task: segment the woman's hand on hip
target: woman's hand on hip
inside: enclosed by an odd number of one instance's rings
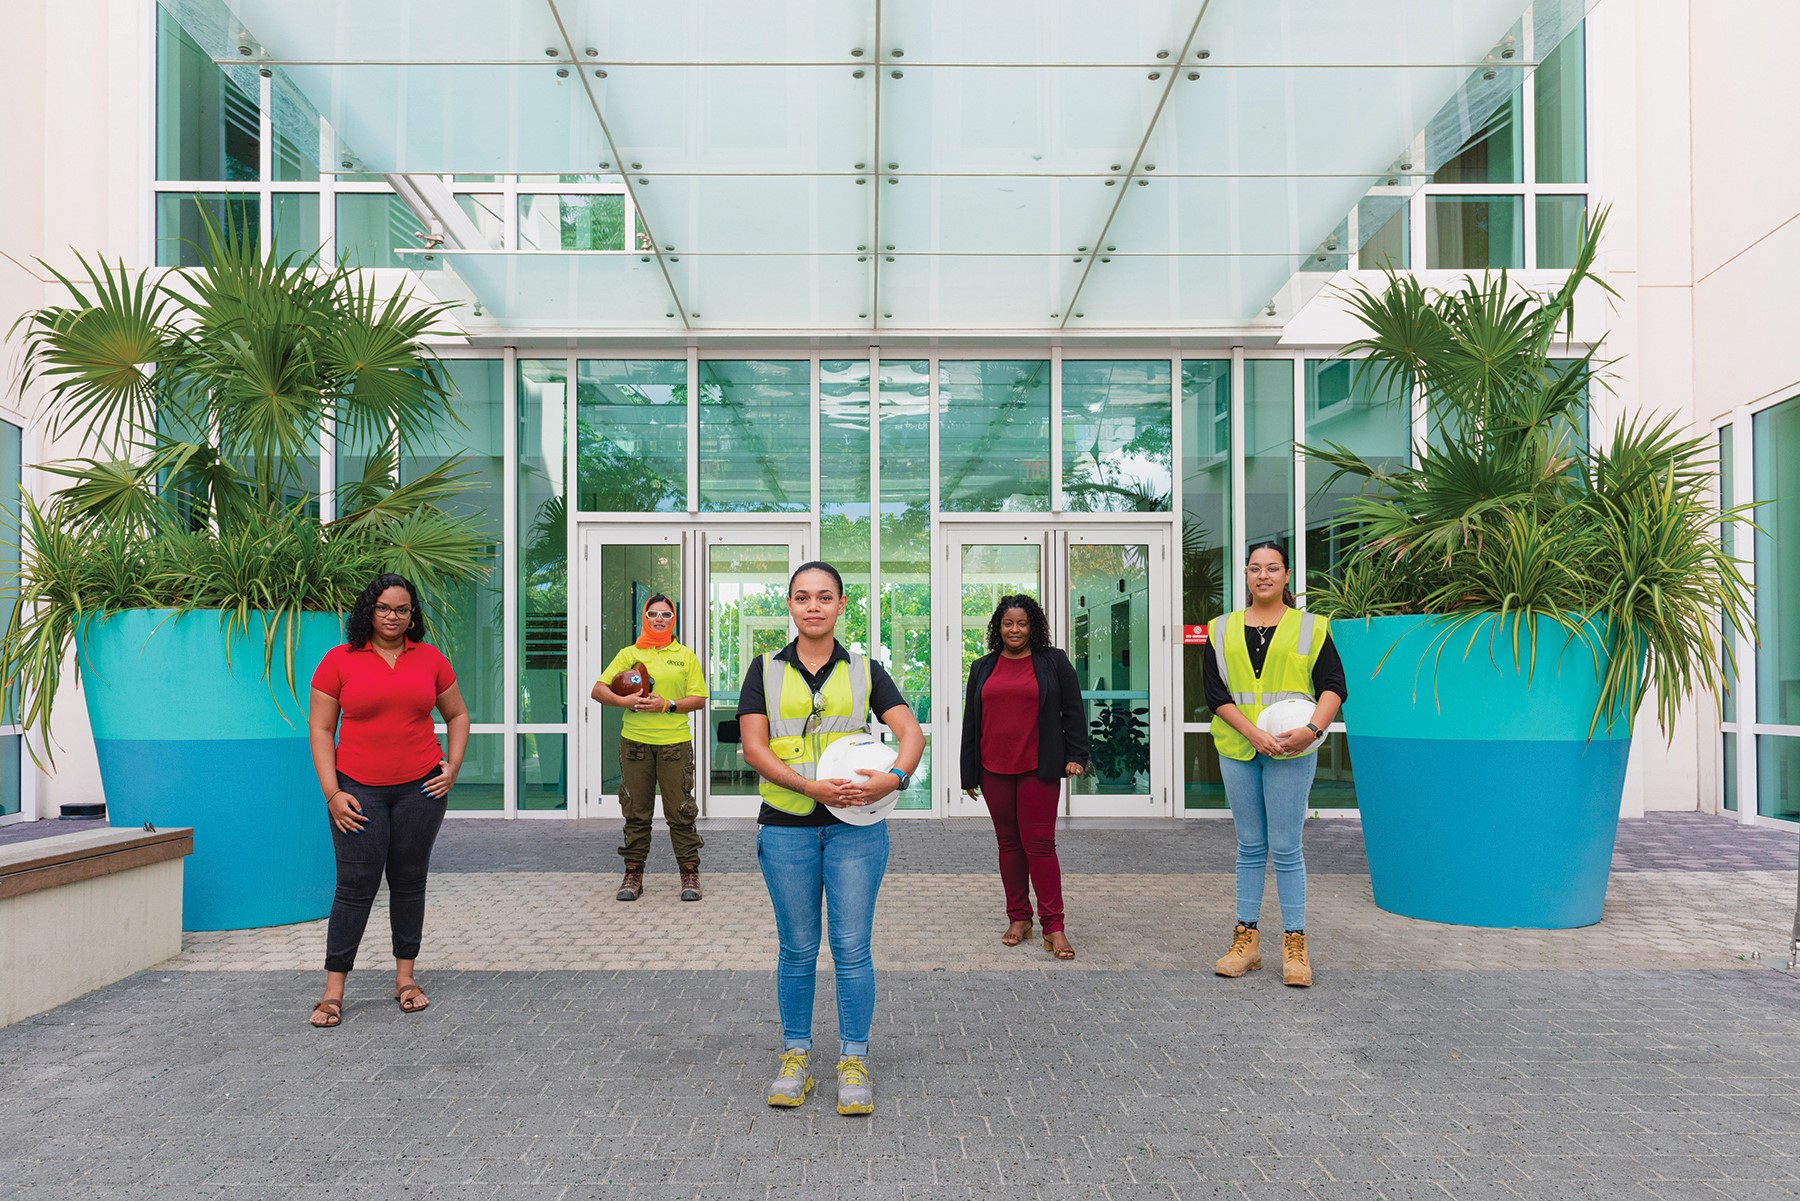
[[[454,785],[457,773],[451,770],[447,760],[440,760],[438,774],[426,780],[421,786],[423,792],[437,800],[444,800]]]
[[[362,812],[360,803],[350,792],[340,789],[332,795],[328,802],[328,813],[334,829],[346,834],[360,834],[363,827],[369,819]]]
[[[1083,775],[1085,770],[1083,765],[1077,762],[1071,761],[1065,764],[1065,776],[1070,777],[1077,777]]]

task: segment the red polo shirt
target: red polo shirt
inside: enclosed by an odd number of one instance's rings
[[[431,717],[437,697],[457,682],[446,656],[431,645],[408,640],[392,668],[370,645],[359,649],[342,644],[327,652],[315,672],[310,686],[338,700],[341,712],[337,744],[337,769],[360,783],[378,785],[405,783],[428,775],[443,757]]]

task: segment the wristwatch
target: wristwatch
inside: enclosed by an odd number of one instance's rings
[[[889,767],[888,771],[895,775],[898,779],[898,790],[903,791],[908,787],[909,781],[909,777],[907,773],[896,767]]]
[[[1323,737],[1325,732],[1309,721],[1305,726],[1317,737]]]

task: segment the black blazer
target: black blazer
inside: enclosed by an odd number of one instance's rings
[[[1076,762],[1086,768],[1089,757],[1089,737],[1085,705],[1073,667],[1065,651],[1054,647],[1031,653],[1039,690],[1038,780],[1062,780],[1067,762]],[[981,777],[981,691],[1000,654],[993,652],[972,663],[967,685],[961,744],[961,776],[964,789],[979,788]]]

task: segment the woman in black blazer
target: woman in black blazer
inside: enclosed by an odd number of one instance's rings
[[[961,779],[969,797],[984,797],[995,827],[1009,923],[1001,942],[1014,947],[1030,935],[1032,920],[1030,892],[1035,890],[1045,949],[1064,961],[1076,957],[1065,933],[1060,871],[1055,845],[1055,825],[1063,778],[1081,775],[1087,766],[1089,747],[1085,707],[1073,666],[1064,651],[1051,646],[1047,618],[1037,601],[1028,595],[1002,596],[987,626],[988,654],[972,663],[967,685],[961,744]]]

